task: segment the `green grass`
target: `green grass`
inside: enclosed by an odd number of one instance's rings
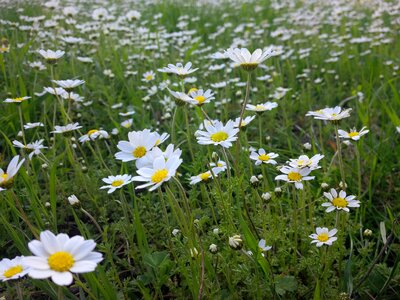
[[[104,259],[94,272],[77,276],[72,285],[61,289],[49,280],[37,280],[27,277],[0,283],[0,294],[15,300],[19,288],[28,299],[98,299],[172,298],[237,299],[391,299],[399,298],[399,178],[400,136],[396,129],[400,124],[399,65],[398,15],[381,12],[376,16],[390,31],[382,37],[372,31],[374,6],[294,2],[279,9],[268,1],[255,1],[251,4],[234,4],[228,1],[215,6],[196,6],[194,2],[181,3],[170,1],[134,5],[142,14],[141,19],[124,24],[125,30],[96,29],[86,32],[78,26],[92,22],[91,13],[96,7],[87,2],[78,4],[75,26],[60,18],[57,28],[44,28],[42,20],[37,31],[27,31],[17,26],[30,24],[18,16],[44,16],[48,21],[63,11],[52,11],[37,4],[25,5],[10,4],[0,9],[0,38],[5,37],[10,43],[9,53],[0,53],[0,100],[27,95],[33,97],[21,104],[23,122],[43,122],[45,126],[25,131],[27,142],[43,139],[47,149],[29,161],[28,154],[12,145],[21,127],[17,103],[0,103],[0,167],[4,170],[14,155],[21,155],[27,159],[15,179],[12,189],[0,192],[0,240],[1,258],[30,255],[27,243],[44,230],[94,239]],[[227,153],[232,175],[225,171],[206,184],[189,185],[189,177],[207,171],[215,151],[225,161],[222,147],[198,145],[194,134],[204,117],[200,109],[192,106],[178,107],[175,124],[171,124],[173,111],[160,102],[171,94],[165,89],[147,97],[149,88],[169,79],[171,90],[180,91],[180,79],[156,71],[170,63],[191,61],[199,70],[192,74],[198,81],[184,85],[186,93],[192,87],[214,90],[217,99],[202,107],[211,118],[226,122],[239,116],[246,86],[236,86],[235,78],[245,85],[247,73],[239,68],[231,68],[228,60],[211,60],[210,54],[229,48],[235,39],[243,39],[249,51],[273,45],[283,46],[283,54],[268,59],[265,63],[268,69],[258,67],[251,75],[250,103],[255,104],[275,100],[279,107],[258,116],[240,135],[240,154],[236,160],[236,141]],[[147,128],[161,133],[175,130],[176,146],[181,149],[183,162],[178,169],[178,175],[153,192],[135,189],[138,183],[127,185],[111,194],[99,189],[105,176],[121,174],[137,175],[134,162],[122,163],[114,158],[118,141],[127,140],[128,131],[139,131]],[[349,146],[341,145],[348,193],[361,200],[361,206],[339,214],[325,212],[322,182],[339,189],[340,175],[334,124],[304,116],[307,112],[337,105],[352,109],[351,116],[341,121],[338,126],[344,130],[366,126],[371,132]],[[260,148],[259,117],[261,121],[262,148],[278,154],[278,166],[302,154],[323,154],[319,169],[312,172],[314,180],[305,182],[303,190],[296,190],[292,184],[273,180],[280,172],[272,165],[256,166],[249,158],[249,146]],[[83,79],[86,83],[73,91],[94,103],[73,105],[69,117],[84,128],[70,136],[52,135],[53,125],[65,125],[66,102],[62,108],[54,95],[35,96],[44,88],[52,86],[51,79]],[[27,63],[41,60],[38,49],[64,50],[67,54],[54,66],[47,64],[45,71],[35,71]],[[316,247],[308,236],[318,227],[336,227],[339,239],[330,246]],[[120,132],[109,139],[78,143],[80,136],[97,127],[110,132],[116,127]],[[133,8],[123,1],[113,1],[107,9],[117,18]],[[132,128],[124,128],[119,124],[127,118],[117,113],[135,109]],[[60,36],[82,37],[89,44],[64,45]],[[242,250],[230,249],[228,239],[237,234],[244,240]],[[183,32],[177,26],[183,20],[188,23],[183,28],[185,41],[164,33]],[[270,97],[280,87],[290,89],[282,99],[274,100]],[[271,248],[263,257],[258,248],[259,239],[264,239]],[[149,70],[156,72],[155,80],[148,83],[142,81],[142,75]],[[331,20],[333,8],[345,6],[350,9]],[[66,198],[74,193],[80,199],[80,206],[71,206]],[[364,36],[372,38],[372,42],[354,44],[350,39]],[[250,183],[250,176],[264,175],[257,186]],[[94,63],[79,62],[77,56],[90,56]],[[342,52],[337,61],[327,62],[334,52]],[[224,88],[212,88],[211,84],[228,81]],[[291,33],[287,40],[277,33],[283,29]],[[223,63],[224,69],[211,71],[210,67]],[[268,82],[255,79],[268,74],[272,77]],[[102,72],[110,69],[115,76],[111,79]],[[217,245],[217,254],[208,251],[211,244]],[[271,192],[271,199],[265,201],[260,195]],[[389,242],[385,244],[382,231],[384,226]],[[309,55],[300,57],[306,48],[311,48]],[[292,49],[294,54],[288,58],[281,58]],[[124,105],[119,109],[110,108],[118,102]],[[311,151],[304,148],[303,143],[311,143]],[[160,148],[173,142],[171,136]],[[180,229],[178,236],[171,235],[174,229]],[[364,234],[366,229],[372,230],[371,237]],[[126,77],[126,71],[138,72]],[[198,255],[190,255],[195,247]],[[307,16],[317,23],[307,22]],[[113,23],[105,20],[102,26]],[[186,126],[185,110],[189,119]]]

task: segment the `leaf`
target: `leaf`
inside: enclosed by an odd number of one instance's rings
[[[287,292],[293,292],[297,290],[297,282],[294,276],[287,276],[277,279],[275,286],[276,293],[282,296]]]
[[[317,281],[316,286],[314,292],[313,300],[321,300],[321,291],[320,282],[318,278]]]
[[[161,252],[156,252],[149,254],[145,254],[144,257],[144,262],[145,264],[153,269],[157,269],[161,268],[162,265],[166,263],[169,263],[168,254],[168,253],[163,251]]]
[[[387,239],[386,232],[385,224],[384,222],[380,222],[380,231],[383,243],[386,244]]]

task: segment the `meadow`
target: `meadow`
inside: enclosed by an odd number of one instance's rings
[[[238,0],[230,1],[53,0],[49,1],[0,1],[0,299],[366,299],[400,299],[399,253],[400,131],[399,57],[400,5],[399,1],[359,0],[318,1],[314,0]]]

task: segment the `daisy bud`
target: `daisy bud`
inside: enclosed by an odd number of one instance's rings
[[[270,200],[271,198],[271,194],[268,192],[264,193],[263,193],[261,197],[266,201]]]
[[[369,229],[365,229],[363,233],[364,236],[367,237],[371,237],[373,232],[371,232],[373,231]]]
[[[19,131],[17,135],[18,137],[22,137],[23,136],[22,131]]]
[[[180,230],[179,229],[175,229],[172,231],[172,235],[175,236],[177,236],[180,232]]]
[[[264,179],[263,178],[263,175],[261,174],[256,177],[260,180]]]
[[[193,259],[197,258],[198,254],[199,254],[197,249],[195,247],[191,249],[190,250],[190,254],[192,259]]]
[[[70,205],[75,206],[73,205],[78,205],[80,202],[78,198],[73,194],[74,195],[69,196],[68,199]]]
[[[215,152],[212,153],[212,158],[213,162],[217,164],[219,160],[219,155]]]
[[[215,235],[219,235],[219,228],[214,228],[213,231],[214,236]]]
[[[257,186],[259,183],[259,181],[257,177],[253,175],[250,179],[250,183],[254,186]]]
[[[76,139],[75,137],[71,137],[70,139],[73,143],[74,141],[75,143]]]
[[[307,142],[308,143],[303,144],[304,149],[309,150],[311,150],[312,146],[311,144]]]
[[[329,186],[327,183],[323,182],[322,184],[321,182],[321,188],[325,190],[326,190],[330,187]]]
[[[241,249],[243,245],[243,241],[240,235],[235,235],[231,237],[229,237],[229,246],[233,249],[239,250]]]
[[[52,205],[48,202],[45,202],[45,207],[50,207]]]
[[[112,135],[118,135],[119,131],[117,128],[113,128],[111,132]]]
[[[274,192],[276,196],[280,196],[281,192],[282,194],[282,189],[280,187],[276,187],[274,190]]]
[[[339,187],[343,189],[343,188],[347,188],[347,184],[345,183],[343,184],[342,180],[339,184]]]
[[[213,244],[212,243],[209,247],[209,251],[213,254],[214,254],[218,252],[218,248],[217,245]]]
[[[44,169],[47,169],[48,167],[48,166],[45,162],[44,165],[43,163],[41,167]]]

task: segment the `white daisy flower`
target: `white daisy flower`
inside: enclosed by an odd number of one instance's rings
[[[266,241],[263,239],[261,239],[258,244],[259,251],[260,251],[262,256],[264,256],[264,253],[262,253],[268,251],[273,248],[271,247],[273,246],[268,246],[266,245]]]
[[[275,158],[279,156],[278,154],[272,152],[267,154],[265,150],[262,148],[261,148],[257,151],[259,152],[253,151],[252,151],[250,155],[250,159],[255,160],[255,165],[261,165],[262,163],[275,165],[278,163],[272,158]]]
[[[38,155],[40,154],[42,149],[44,149],[49,148],[43,145],[44,139],[41,139],[25,145],[18,141],[14,140],[13,143],[14,147],[15,147],[27,150],[27,152],[30,152],[29,157],[29,159],[32,159],[33,155]]]
[[[51,87],[44,87],[44,91],[51,94],[55,95],[59,95],[61,96],[65,94],[69,94],[68,93],[65,89],[58,87],[55,88]]]
[[[321,168],[318,164],[321,159],[325,157],[323,156],[325,155],[317,154],[310,158],[306,155],[302,155],[297,159],[289,159],[291,160],[287,163],[292,167],[297,168],[302,168],[307,167],[311,169],[309,170],[313,170]]]
[[[154,80],[156,75],[153,71],[147,71],[149,72],[145,72],[143,75],[143,77],[142,81],[147,82]]]
[[[134,115],[135,113],[135,111],[131,110],[133,111],[121,112],[120,111],[119,115],[124,117]],[[116,106],[111,107],[114,108],[116,108]]]
[[[317,227],[316,229],[316,233],[311,234],[309,237],[313,239],[310,243],[316,243],[316,247],[320,247],[325,244],[326,245],[331,246],[333,242],[337,240],[337,237],[333,236],[337,234],[337,229],[335,228],[329,231],[329,229],[325,227]]]
[[[229,246],[233,249],[238,249],[238,250],[242,248],[243,244],[243,240],[241,236],[239,235],[235,235],[231,237],[229,237],[228,243],[229,241]]]
[[[51,133],[65,133],[70,132],[81,128],[83,127],[78,124],[80,123],[71,123],[64,126],[60,126],[56,125],[54,127],[54,131],[51,131]]]
[[[185,76],[190,74],[198,70],[198,68],[194,69],[191,69],[193,63],[189,62],[184,66],[183,67],[182,63],[177,63],[176,65],[170,64],[168,64],[168,66],[161,69],[158,69],[159,72],[170,73],[176,74],[180,76]]]
[[[360,137],[368,133],[370,131],[365,128],[367,127],[361,127],[363,128],[359,131],[358,131],[354,128],[348,132],[345,131],[340,129],[338,131],[340,139],[341,138],[347,139],[351,139],[356,141],[360,139]]]
[[[352,195],[346,196],[346,192],[342,190],[338,194],[336,190],[332,188],[329,193],[325,192],[324,191],[324,196],[331,202],[326,202],[322,204],[323,207],[327,207],[326,212],[331,212],[335,210],[342,210],[348,212],[349,212],[349,208],[361,207],[360,206],[360,201],[354,199],[357,197]]]
[[[124,162],[126,162],[139,159],[145,156],[147,152],[151,150],[156,144],[159,137],[155,132],[152,132],[148,129],[141,131],[133,131],[128,133],[128,137],[129,141],[118,141],[117,147],[122,151],[115,153],[115,158]]]
[[[195,176],[191,176],[190,179],[190,184],[192,185],[196,184],[200,182],[207,182],[211,179],[213,179],[213,174],[214,174],[216,178],[221,171],[222,173],[222,169],[218,167],[214,167],[213,169],[212,167],[212,174],[211,171],[207,171],[203,173],[201,173]]]
[[[81,236],[75,236],[71,238],[64,234],[55,235],[49,231],[40,232],[40,241],[36,240],[29,242],[28,247],[34,256],[24,257],[23,261],[26,266],[30,267],[28,275],[35,279],[43,279],[51,277],[52,281],[58,285],[70,285],[73,281],[72,273],[85,273],[94,271],[98,263],[103,259],[101,253],[91,251],[95,248],[96,244],[93,240],[86,240]]]
[[[285,166],[280,169],[280,171],[285,174],[279,175],[275,177],[275,180],[282,180],[291,183],[295,183],[296,190],[297,189],[303,189],[303,186],[302,181],[305,181],[312,180],[316,177],[312,176],[307,176],[311,173],[311,169],[307,167],[305,168],[296,168]]]
[[[209,89],[205,91],[202,90],[204,89],[198,89],[200,90],[195,90],[189,93],[189,97],[190,96],[187,102],[193,105],[195,105],[200,106],[210,102],[211,100],[215,99],[213,92]]]
[[[246,126],[252,121],[255,119],[255,115],[251,116],[248,116],[242,119],[240,128],[242,128]],[[234,122],[235,124],[234,126],[238,128],[239,127],[240,117],[237,117]]]
[[[52,82],[56,84],[60,87],[65,89],[67,91],[79,86],[85,83],[85,81],[83,80],[52,80]]]
[[[54,51],[50,50],[46,50],[40,49],[38,52],[41,56],[49,62],[54,62],[63,56],[65,53],[64,51],[58,50]]]
[[[171,177],[175,176],[177,168],[179,167],[183,160],[178,156],[173,156],[167,160],[162,156],[155,158],[151,167],[146,167],[140,168],[137,172],[139,176],[132,177],[133,181],[147,182],[144,184],[140,185],[135,188],[140,189],[145,188],[150,186],[149,191],[153,191],[160,186],[165,182],[170,180]]]
[[[310,111],[305,115],[308,116],[313,116],[315,119],[332,121],[336,121],[340,120],[344,118],[350,117],[350,111],[353,109],[349,108],[344,110],[339,106],[337,106],[333,108],[325,108],[320,110],[314,111]]]
[[[246,106],[246,110],[251,111],[256,111],[254,112],[260,113],[264,112],[268,110],[269,111],[273,109],[274,108],[278,107],[278,104],[275,102],[269,102],[269,101],[262,104],[258,104],[256,105],[248,104]]]
[[[32,129],[38,127],[44,127],[44,124],[42,122],[30,123],[29,122],[25,124],[24,127],[25,130],[30,129]]]
[[[211,164],[210,162],[210,166],[213,167],[218,167],[222,170],[220,171],[223,171],[227,170],[228,167],[225,161],[219,160],[218,159],[217,163],[212,162]]]
[[[129,119],[128,119],[120,123],[121,126],[125,128],[130,128],[133,124],[133,119],[131,118]]]
[[[93,129],[89,131],[88,132],[88,133],[80,137],[79,140],[82,144],[86,142],[95,140],[99,138],[101,139],[104,138],[109,138],[109,134],[104,130]]]
[[[195,134],[197,138],[198,143],[204,145],[212,144],[215,145],[220,145],[226,148],[232,147],[232,142],[237,140],[237,136],[236,136],[240,129],[234,127],[235,123],[230,119],[225,126],[222,122],[218,121],[213,124],[209,122],[205,122],[205,127],[206,131],[197,130]]]
[[[234,62],[240,65],[243,69],[248,70],[253,70],[261,63],[270,57],[276,54],[276,52],[271,46],[265,50],[257,49],[251,54],[248,49],[244,48],[231,48],[224,51],[225,56],[229,58]]]
[[[123,174],[125,175],[108,176],[107,178],[103,178],[102,181],[109,185],[106,185],[99,188],[102,189],[109,189],[108,192],[108,194],[112,193],[117,189],[122,188],[122,186],[126,185],[132,182],[132,176],[127,174]]]
[[[24,97],[11,98],[7,98],[2,102],[9,103],[20,103],[27,100],[31,98],[32,97],[26,96]]]
[[[19,278],[24,276],[29,272],[29,268],[23,263],[23,256],[18,256],[13,259],[3,258],[0,262],[0,280],[3,282],[10,280]]]
[[[21,159],[21,161],[19,161],[19,155],[18,155],[14,157],[13,157],[8,166],[6,172],[5,172],[0,167],[0,187],[4,188],[8,188],[12,186],[14,176],[15,176],[22,165],[24,163],[25,159]]]

